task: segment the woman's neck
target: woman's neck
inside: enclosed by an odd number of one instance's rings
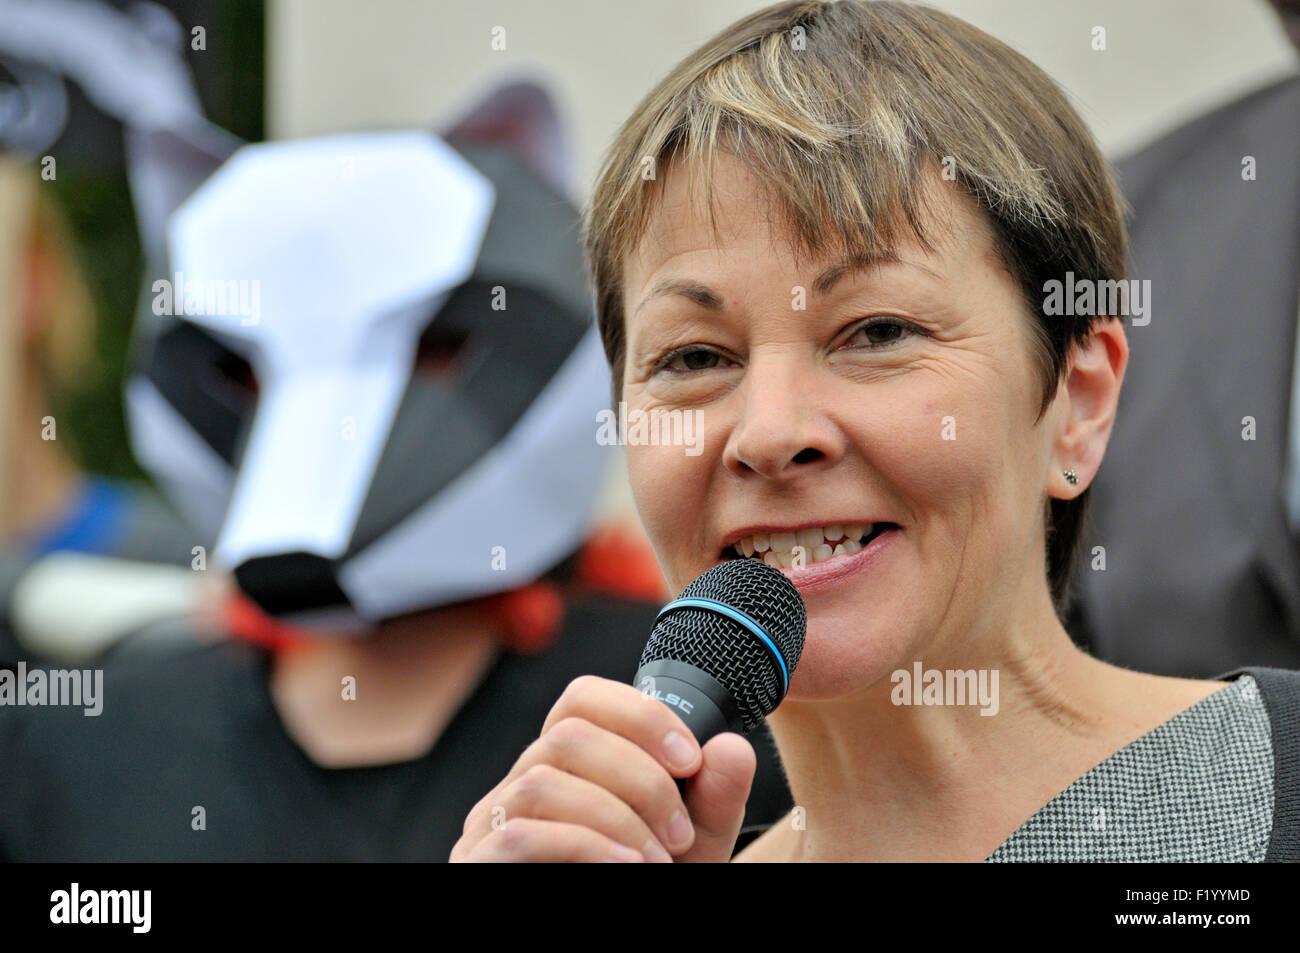
[[[789,780],[797,810],[743,852],[741,859],[833,861],[838,860],[983,860],[1047,801],[1112,753],[1222,686],[1213,682],[1164,678],[1126,671],[1093,659],[1074,646],[1048,603],[1038,632],[1014,624],[1002,630],[1000,645],[986,654],[996,674],[997,713],[983,716],[980,705],[896,704],[892,672],[850,698],[816,701],[788,700],[768,719]],[[979,669],[981,663],[969,647],[981,644],[973,633],[953,670]],[[924,669],[945,671],[944,662],[928,661]]]

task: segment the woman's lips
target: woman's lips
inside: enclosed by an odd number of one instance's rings
[[[886,553],[901,530],[894,525],[881,531],[859,552],[835,557],[821,562],[780,570],[796,587],[801,593],[814,593],[831,588],[867,569]]]

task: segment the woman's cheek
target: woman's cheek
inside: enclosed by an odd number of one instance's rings
[[[688,471],[692,464],[698,465],[699,457],[687,457],[680,446],[626,446],[629,482],[638,513],[656,556],[671,583],[676,586],[677,567],[683,560],[683,550],[689,537],[680,517],[683,512],[700,512],[699,508],[691,498],[693,482]]]
[[[917,412],[907,417],[907,433],[896,437],[909,448],[903,462],[908,468],[906,484],[927,495],[941,498],[956,494],[962,495],[986,479],[1004,451],[999,413],[993,406],[968,392],[956,392],[940,397],[933,397],[921,403]]]
[[[635,502],[648,532],[654,533],[661,513],[664,508],[666,489],[671,483],[671,476],[665,473],[663,467],[656,465],[652,452],[656,448],[630,445],[625,447],[629,481]]]

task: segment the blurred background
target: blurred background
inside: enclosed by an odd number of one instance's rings
[[[59,158],[56,177],[42,183],[49,189],[75,247],[76,257],[91,296],[98,323],[75,381],[57,387],[51,395],[54,416],[67,424],[60,436],[70,454],[88,471],[110,476],[143,479],[143,475],[130,454],[125,433],[121,394],[130,332],[139,301],[141,266],[139,242],[124,161],[121,126],[90,105],[80,88],[67,83],[68,109],[65,132],[47,151]],[[161,3],[189,33],[194,25],[204,25],[204,50],[179,45],[209,118],[244,139],[264,138],[266,39],[266,5],[260,0],[167,0]],[[127,9],[129,2],[113,2],[114,8]]]
[[[555,96],[566,105],[579,148],[579,178],[584,188],[594,176],[600,153],[622,120],[668,68],[714,33],[768,4],[738,0],[666,0],[652,4],[590,0],[480,0],[470,5],[424,0],[271,0],[268,6],[267,113],[270,136],[297,136],[348,128],[361,123],[418,123],[450,112],[466,90],[507,71],[526,70],[550,78]],[[927,4],[965,19],[1027,55],[1064,86],[1108,153],[1129,152],[1195,115],[1296,69],[1296,55],[1264,0],[951,0]],[[1107,50],[1093,52],[1091,30],[1098,25],[1106,27]],[[490,48],[494,27],[506,30],[504,50]]]

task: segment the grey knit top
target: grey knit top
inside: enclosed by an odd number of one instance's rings
[[[985,862],[1255,862],[1264,861],[1274,821],[1274,757],[1270,718],[1255,678],[1245,674],[1111,755],[1061,792],[1012,833]]]

